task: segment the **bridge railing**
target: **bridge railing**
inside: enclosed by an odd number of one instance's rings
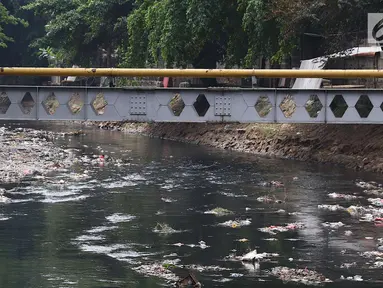
[[[123,120],[148,122],[233,122],[250,123],[257,122],[280,123],[383,123],[383,99],[381,90],[367,89],[318,89],[314,90],[278,89],[160,89],[117,88],[59,87],[50,86],[38,87],[0,86],[0,119],[27,120],[75,120],[116,121]],[[277,78],[281,77],[298,78],[383,78],[383,70],[296,70],[216,69],[212,70],[200,69],[125,69],[103,68],[15,68],[2,67],[0,71],[0,75],[69,76],[84,76],[93,77],[108,76],[137,77],[152,76],[191,77],[209,78],[216,77],[244,77],[253,76],[267,78]]]
[[[251,89],[203,88],[199,89],[183,88],[115,88],[46,86],[42,87],[14,86],[0,86],[0,119],[19,120],[80,120],[109,121],[174,122],[229,122],[252,123],[258,122],[277,123],[383,123],[383,102],[382,91],[375,89],[347,89],[343,90],[335,89],[298,90],[292,89]]]

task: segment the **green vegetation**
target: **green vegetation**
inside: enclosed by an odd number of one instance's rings
[[[83,66],[132,67],[180,67],[215,68],[218,61],[226,66],[255,67],[263,66],[266,60],[276,63],[280,63],[294,52],[299,51],[303,37],[313,37],[308,35],[317,34],[323,40],[321,50],[328,53],[349,48],[366,37],[367,12],[382,12],[383,4],[380,0],[346,0],[342,1],[322,0],[317,1],[303,0],[292,1],[286,0],[202,0],[198,1],[182,0],[30,0],[6,0],[0,2],[0,46],[3,50],[1,58],[5,64],[14,66],[21,65]],[[14,43],[13,47],[6,47]]]

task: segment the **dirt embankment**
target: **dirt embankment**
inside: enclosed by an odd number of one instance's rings
[[[101,128],[108,129],[114,129],[168,139],[203,145],[213,146],[219,148],[271,156],[307,161],[325,162],[343,165],[350,168],[376,172],[383,172],[383,125],[335,125],[313,124],[240,124],[170,123],[147,123],[143,124],[137,123],[104,122],[97,125]]]

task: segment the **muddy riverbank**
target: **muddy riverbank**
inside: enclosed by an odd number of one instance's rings
[[[182,123],[133,123],[111,122],[94,123],[88,122],[87,125],[97,125],[103,129],[116,129],[130,133],[139,134],[202,145],[206,145],[224,149],[277,157],[294,159],[304,161],[339,164],[348,168],[383,173],[383,156],[381,152],[383,148],[383,127],[379,125],[335,125],[313,124],[228,124]]]

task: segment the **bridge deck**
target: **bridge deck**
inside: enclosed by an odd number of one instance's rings
[[[260,122],[273,123],[367,123],[372,124],[383,123],[383,91],[376,89],[321,89],[315,90],[269,89],[210,88],[205,89],[185,88],[115,88],[46,86],[42,87],[16,86],[0,86],[0,120],[76,120],[115,121],[126,120],[144,122],[229,122],[252,123]]]

